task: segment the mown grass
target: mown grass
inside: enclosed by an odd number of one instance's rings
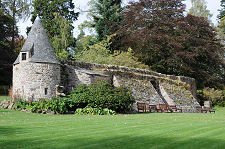
[[[17,148],[28,149],[104,149],[202,149],[224,149],[225,145],[225,109],[220,108],[216,112],[216,114],[208,114],[162,113],[139,114],[107,116],[92,116],[62,115],[46,115],[16,111],[12,111],[0,109],[0,149],[13,149]]]
[[[0,102],[4,100],[10,100],[12,98],[6,95],[0,95]]]

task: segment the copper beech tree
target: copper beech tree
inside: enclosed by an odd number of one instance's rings
[[[152,70],[163,73],[169,74],[189,76],[195,78],[197,82],[198,88],[207,87],[205,86],[220,88],[224,88],[225,77],[224,70],[225,66],[224,61],[224,54],[223,56],[224,49],[217,38],[214,30],[204,18],[190,15],[184,16],[185,6],[182,2],[184,0],[140,0],[137,2],[132,2],[124,9],[123,16],[125,20],[117,34],[120,41],[119,45],[124,49],[124,47],[130,47],[134,50],[134,55],[142,62],[150,66]]]

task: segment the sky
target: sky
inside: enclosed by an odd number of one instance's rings
[[[216,26],[218,23],[217,18],[218,12],[219,14],[218,9],[222,8],[220,6],[220,0],[206,0],[207,2],[207,6],[210,11],[213,14],[212,21]],[[75,37],[79,34],[78,25],[82,23],[85,20],[87,20],[86,13],[81,13],[79,17],[78,16],[78,20],[73,23],[74,29],[74,37]],[[75,4],[76,9],[75,10],[76,12],[80,10],[78,9],[84,10],[88,10],[88,5],[89,0],[73,0],[73,1]],[[28,20],[24,22],[25,21],[20,21],[18,24],[20,34],[26,37],[26,28],[27,26],[31,26],[32,24],[29,18]],[[187,6],[187,12],[190,9],[191,5],[191,0],[186,0],[184,1]],[[123,4],[128,4],[126,3],[130,0],[123,0]]]

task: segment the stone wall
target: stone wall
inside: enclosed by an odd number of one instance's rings
[[[61,66],[57,64],[43,63],[22,62],[18,64],[14,65],[13,70],[13,94],[27,100],[33,100],[41,98],[47,98],[49,99],[56,96],[56,85],[60,85],[64,86],[64,92],[68,93],[81,84],[85,84],[89,85],[99,79],[103,79],[112,84],[116,87],[123,86],[127,87],[131,90],[136,101],[133,106],[133,110],[137,111],[136,102],[142,102],[154,105],[160,104],[175,105],[180,108],[182,108],[184,112],[195,112],[195,107],[199,105],[195,97],[196,90],[195,81],[194,79],[187,77],[180,76],[166,75],[148,70],[141,69],[129,68],[122,66],[103,65],[95,64],[73,61],[67,62],[62,62]]]
[[[164,88],[167,93],[172,100],[173,98],[173,100],[175,104],[178,108],[182,108],[183,110],[183,112],[190,112],[188,113],[196,112],[196,106],[199,106],[199,104],[196,99],[192,94],[191,91],[186,89],[186,86],[182,85],[178,85],[175,83],[169,83],[165,81],[160,82],[160,83]]]
[[[60,65],[56,64],[42,63],[22,62],[13,66],[13,96],[19,97],[23,99],[30,100],[35,100],[41,98],[47,98],[49,99],[56,96],[56,85],[60,85]]]
[[[81,84],[88,84],[92,83],[91,78],[95,76],[100,76],[105,79],[112,83],[115,87],[122,86],[128,87],[132,91],[133,95],[137,102],[133,105],[133,110],[137,110],[136,104],[138,102],[143,102],[149,104],[165,104],[169,105],[174,104],[178,107],[182,108],[184,112],[195,112],[195,107],[199,105],[195,97],[196,93],[196,89],[195,80],[192,78],[180,76],[168,75],[163,74],[148,70],[131,68],[126,67],[122,66],[104,65],[88,63],[74,61],[62,62],[64,66],[65,65],[72,67],[77,67],[66,71],[69,76],[68,84],[77,84],[74,86]],[[81,68],[87,70],[91,70],[92,72],[96,72],[97,74],[92,73],[92,74],[87,73],[87,71],[77,72]]]
[[[67,65],[62,65],[61,68],[61,85],[64,86],[64,92],[67,93],[71,92],[71,91],[79,85],[81,84],[85,84],[88,85],[95,82],[95,81],[99,79],[103,79],[107,81],[110,79],[108,75],[106,75],[89,70],[80,68],[78,67]]]

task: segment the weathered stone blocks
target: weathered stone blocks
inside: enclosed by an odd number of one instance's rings
[[[13,96],[15,97],[24,99],[29,100],[36,100],[40,98],[45,98],[49,99],[56,96],[56,85],[60,85],[60,65],[58,64],[42,63],[22,62],[13,66]]]

